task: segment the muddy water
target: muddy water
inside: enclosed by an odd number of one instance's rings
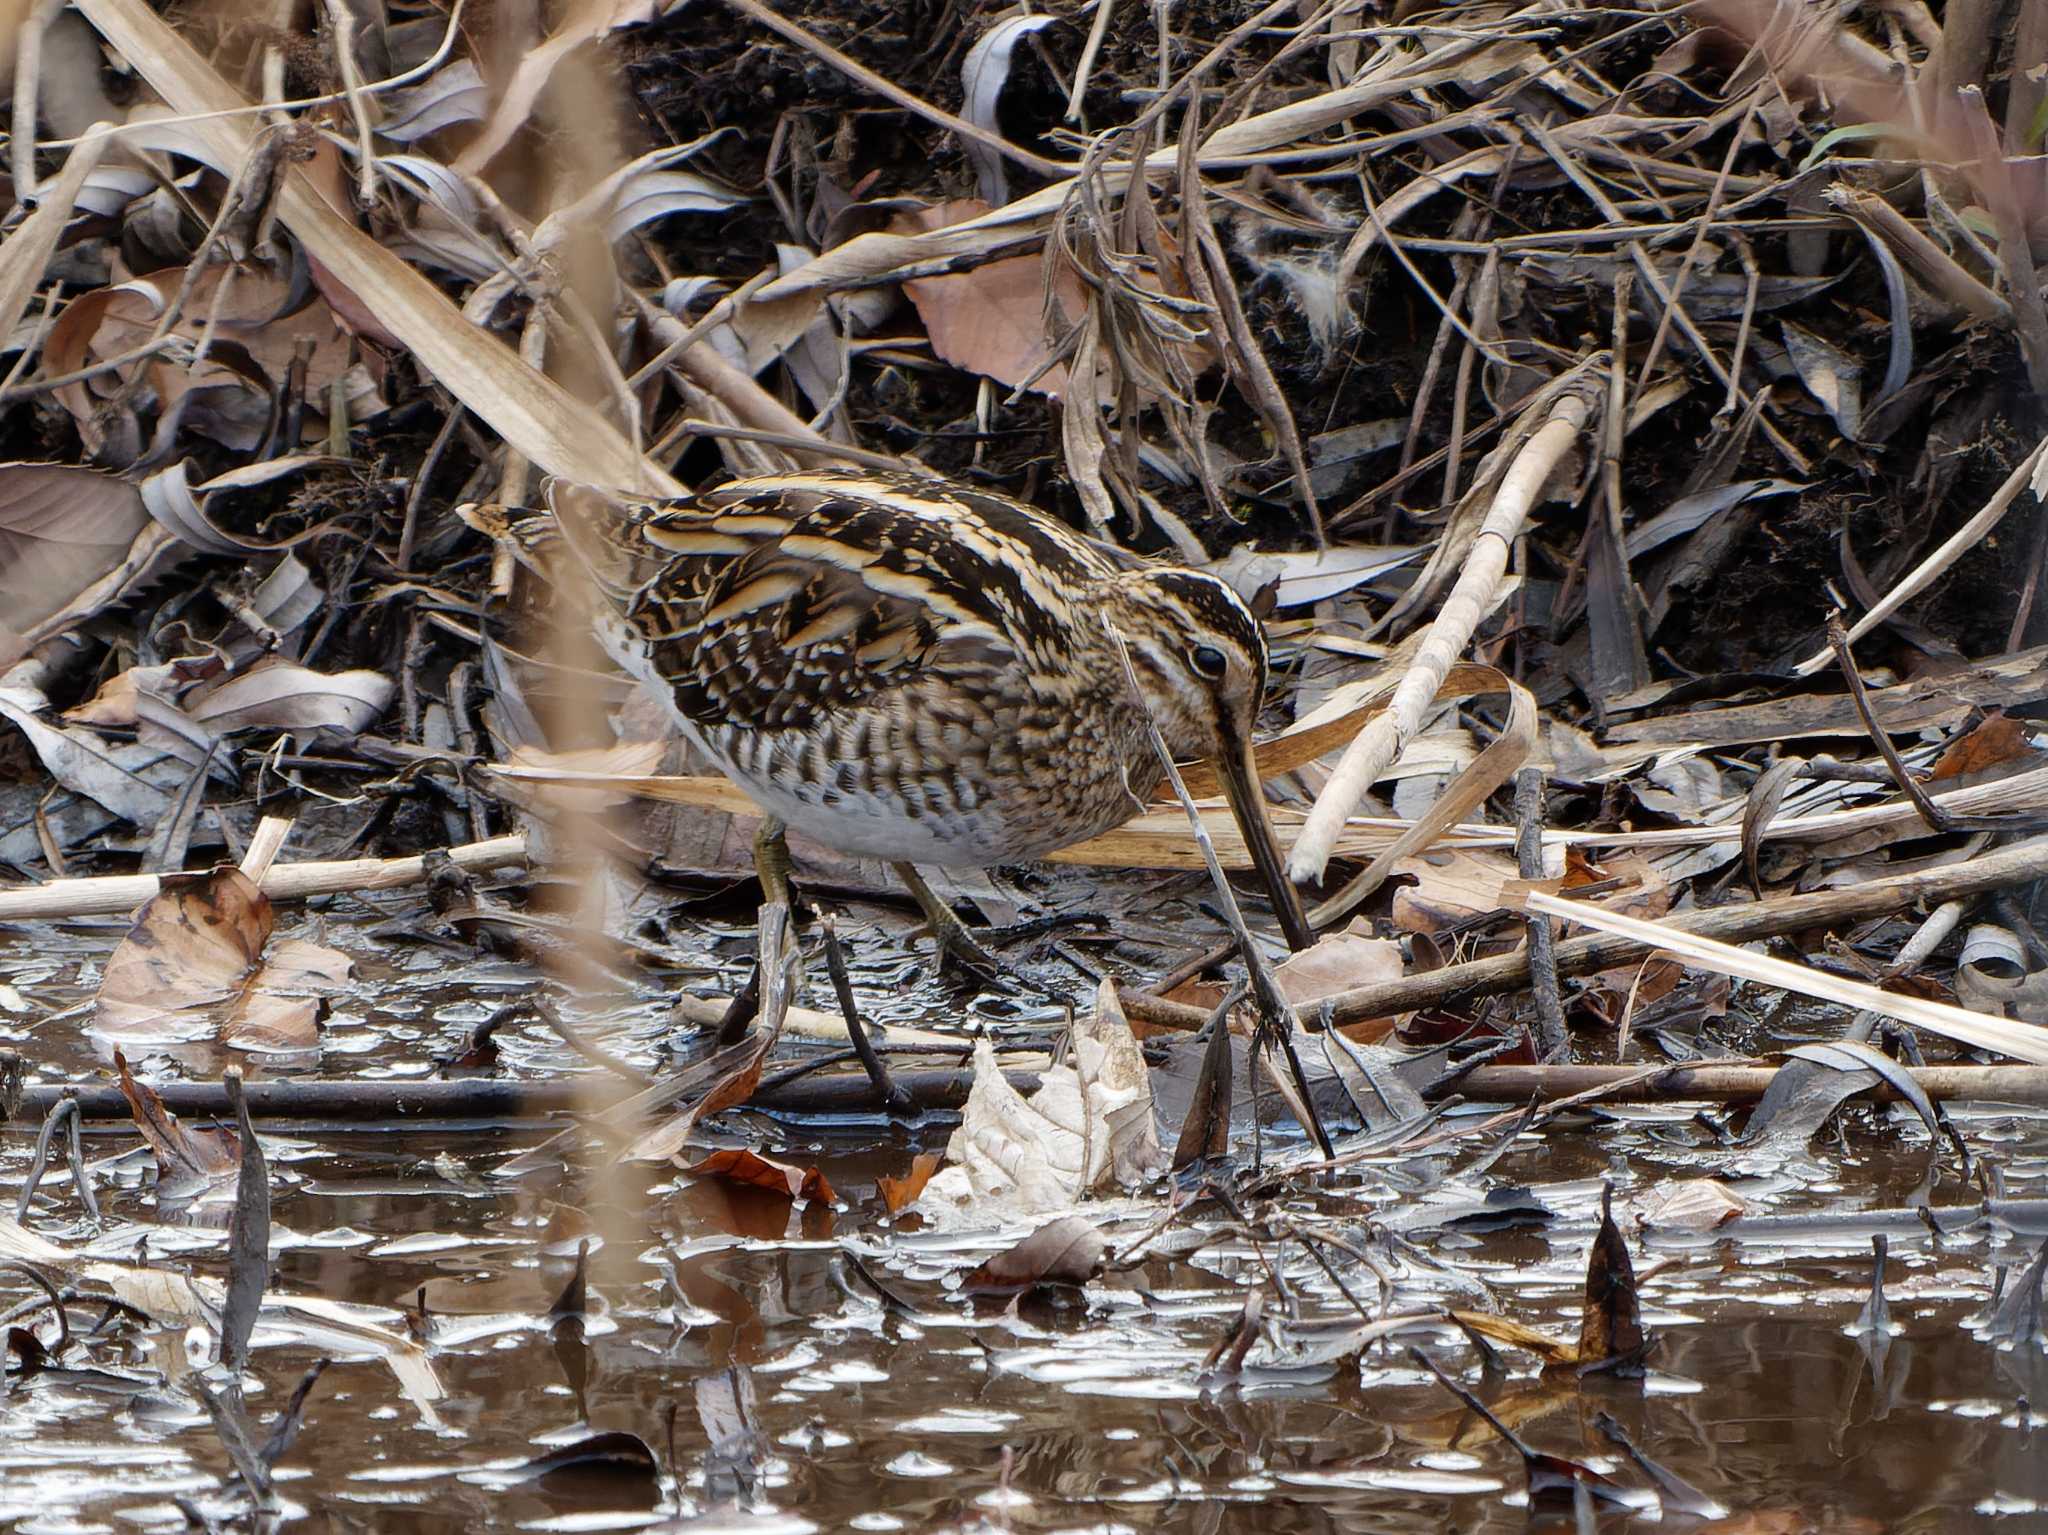
[[[1326,1187],[1295,1183],[1259,1208],[1317,1246],[1221,1227],[1199,1252],[1156,1256],[1065,1296],[1009,1302],[962,1296],[958,1276],[1028,1228],[940,1235],[885,1215],[874,1182],[943,1143],[950,1125],[723,1117],[708,1140],[754,1146],[825,1171],[837,1202],[810,1208],[657,1169],[494,1179],[494,1168],[537,1137],[515,1130],[282,1128],[266,1136],[275,1187],[275,1289],[381,1306],[394,1327],[423,1293],[436,1402],[406,1393],[385,1361],[265,1315],[247,1390],[258,1439],[316,1357],[338,1358],[312,1390],[304,1434],[278,1465],[282,1528],[415,1531],[631,1529],[689,1517],[702,1529],[1508,1531],[1554,1519],[1530,1504],[1521,1460],[1406,1354],[1417,1344],[1536,1449],[1589,1462],[1629,1490],[1650,1485],[1594,1424],[1609,1413],[1639,1450],[1719,1505],[1723,1522],[1667,1506],[1661,1527],[1762,1532],[2048,1530],[2048,1358],[2037,1343],[2002,1348],[1984,1335],[1994,1300],[2048,1234],[2047,1116],[1980,1107],[1957,1115],[1966,1139],[2000,1178],[1996,1218],[1914,1120],[1866,1109],[1804,1155],[1729,1181],[1748,1211],[1712,1233],[1636,1229],[1627,1205],[1730,1164],[1711,1126],[1677,1109],[1574,1119],[1500,1147],[1479,1135],[1419,1159],[1367,1162]],[[0,1522],[22,1531],[186,1529],[179,1499],[225,1525],[247,1506],[222,1490],[230,1462],[201,1402],[205,1333],[118,1319],[88,1338],[100,1308],[77,1302],[63,1370],[11,1374],[0,1412]],[[1370,1311],[1469,1306],[1572,1337],[1603,1178],[1616,1189],[1657,1342],[1648,1382],[1577,1381],[1505,1352],[1491,1370],[1455,1328],[1437,1325],[1360,1356],[1312,1346]],[[534,977],[519,965],[378,943],[364,921],[327,936],[365,959],[362,986],[329,1023],[325,1072],[421,1076]],[[109,1126],[87,1138],[106,1229],[96,1236],[65,1176],[45,1180],[27,1223],[48,1239],[200,1272],[221,1272],[224,1211],[161,1209],[131,1135]],[[91,993],[108,930],[0,933],[0,968],[27,1010],[0,1014],[0,1039],[50,1079],[102,1072],[76,1021],[48,1017]],[[866,956],[864,990],[903,1017],[958,1018],[961,1004],[886,953]],[[1273,1335],[1231,1379],[1205,1373],[1204,1359],[1258,1286]],[[501,1030],[504,1071],[540,1077],[590,1069],[536,1024]],[[653,1064],[662,1011],[652,992],[614,1014],[608,1045]],[[625,1455],[540,1475],[539,1461],[611,1430],[645,1442],[656,1469]],[[593,1247],[583,1336],[547,1319],[580,1241]],[[1854,1337],[1881,1230],[1895,1335]],[[0,1144],[0,1196],[13,1205],[34,1136],[11,1131]],[[750,1391],[755,1438],[722,1403]],[[0,1271],[8,1304],[37,1293],[19,1274]],[[1598,1527],[1649,1526],[1652,1514],[1612,1511]],[[47,1311],[22,1322],[56,1346]],[[1147,1223],[1117,1225],[1120,1251]]]

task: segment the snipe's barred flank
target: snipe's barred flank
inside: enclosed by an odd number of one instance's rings
[[[668,701],[683,732],[772,815],[827,846],[902,863],[968,867],[1031,860],[1114,828],[1138,812],[1162,773],[1147,736],[1148,714],[1176,757],[1215,760],[1253,858],[1296,948],[1312,937],[1279,857],[1252,763],[1251,736],[1268,669],[1261,624],[1226,583],[1201,571],[1150,563],[1080,535],[1019,501],[934,478],[813,471],[742,480],[686,500],[621,504],[562,483],[549,496],[558,524],[609,599],[599,635],[614,659]]]

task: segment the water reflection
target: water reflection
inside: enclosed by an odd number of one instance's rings
[[[488,1174],[530,1138],[420,1131],[279,1139],[277,1287],[411,1312],[448,1395],[426,1414],[373,1358],[343,1356],[313,1393],[305,1432],[279,1471],[288,1527],[406,1531],[651,1528],[685,1517],[694,1529],[1518,1531],[1576,1515],[1528,1508],[1520,1459],[1397,1349],[1312,1356],[1368,1308],[1495,1307],[1532,1326],[1575,1337],[1579,1288],[1603,1176],[1619,1176],[1618,1201],[1676,1178],[1714,1176],[1721,1149],[1699,1125],[1639,1114],[1517,1139],[1480,1176],[1454,1151],[1427,1169],[1362,1165],[1347,1182],[1289,1202],[1288,1218],[1318,1246],[1225,1239],[1111,1274],[1077,1297],[966,1298],[956,1278],[1001,1242],[954,1235],[893,1236],[873,1188],[946,1130],[806,1129],[790,1160],[819,1165],[842,1199],[836,1211],[667,1170],[605,1168],[519,1181]],[[1976,1111],[1964,1132],[2002,1160],[2005,1186],[1988,1222],[1973,1188],[1927,1177],[1927,1149],[1872,1125],[1820,1150],[1824,1188],[1783,1176],[1747,1185],[1741,1219],[1706,1232],[1629,1233],[1658,1345],[1647,1384],[1546,1374],[1511,1353],[1491,1370],[1452,1326],[1412,1337],[1532,1445],[1644,1485],[1595,1418],[1609,1413],[1640,1452],[1727,1506],[1750,1532],[2026,1528],[2048,1508],[2048,1358],[2038,1343],[1992,1336],[1995,1285],[2017,1286],[2035,1254],[2048,1182],[2048,1131],[2040,1117]],[[133,1377],[117,1387],[54,1371],[18,1381],[0,1409],[0,1520],[21,1531],[186,1527],[177,1500],[213,1498],[229,1466],[196,1396],[183,1337],[117,1317],[60,1363]],[[367,1068],[403,1072],[453,1044],[503,995],[499,976],[389,969],[357,1005]],[[167,1227],[147,1179],[114,1157],[127,1139],[89,1137],[114,1249],[131,1256],[146,1224],[150,1257],[217,1272],[225,1237],[204,1223]],[[265,1323],[247,1398],[260,1430],[327,1343]],[[1202,1366],[1252,1287],[1278,1273],[1287,1297],[1242,1375],[1218,1382]],[[53,940],[19,986],[41,1005],[65,1005],[89,977]],[[509,1069],[558,1074],[580,1066],[556,1041],[512,1027],[500,1033]],[[29,1225],[56,1241],[94,1237],[61,1178],[39,1194]],[[1853,1330],[1870,1290],[1872,1233],[1887,1236],[1890,1330]],[[573,1322],[548,1316],[579,1245],[590,1251],[588,1316]],[[0,1198],[19,1188],[31,1142],[19,1133],[0,1142]],[[707,1382],[745,1380],[746,1407],[707,1404]],[[7,1305],[37,1294],[19,1275],[0,1274]],[[408,1019],[410,1039],[380,1032],[384,1009]]]

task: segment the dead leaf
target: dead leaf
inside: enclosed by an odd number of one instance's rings
[[[917,1199],[941,1165],[942,1159],[938,1153],[922,1152],[914,1155],[909,1172],[900,1178],[884,1174],[877,1177],[877,1188],[889,1214],[896,1215]]]
[[[975,1268],[964,1279],[963,1288],[969,1292],[1024,1289],[1043,1284],[1081,1286],[1096,1276],[1107,1248],[1107,1240],[1093,1224],[1081,1217],[1069,1215],[1040,1227],[1012,1248]]]
[[[1611,1186],[1603,1194],[1601,1222],[1589,1253],[1579,1346],[1580,1365],[1609,1364],[1617,1376],[1639,1379],[1643,1373],[1641,1360],[1649,1341],[1641,1321],[1639,1296],[1626,1242],[1611,1215]]]
[[[220,734],[261,728],[345,738],[360,733],[381,716],[396,690],[395,681],[379,672],[363,670],[324,674],[275,655],[197,690],[185,701],[185,711],[197,722]]]
[[[301,339],[314,343],[305,383],[305,438],[316,441],[324,432],[324,406],[335,383],[344,380],[352,421],[377,413],[379,395],[371,365],[355,361],[353,344],[320,297],[301,304],[287,278],[256,269],[214,267],[196,285],[168,334],[194,345],[212,321],[209,355],[194,368],[174,352],[161,352],[55,389],[55,397],[70,411],[89,450],[98,455],[109,448],[109,426],[101,412],[109,400],[135,386],[131,400],[161,413],[180,408],[182,423],[230,448],[246,451],[259,447],[271,426],[271,389],[282,385]],[[44,364],[51,372],[67,373],[125,354],[150,341],[162,316],[184,282],[183,268],[173,268],[87,291],[71,302],[50,330]]]
[[[0,463],[0,612],[10,628],[23,632],[56,613],[120,565],[150,520],[137,489],[122,479],[90,469],[52,464]]]
[[[294,1051],[314,1048],[325,1000],[347,984],[353,962],[337,951],[301,940],[284,940],[266,961],[263,955],[275,921],[269,899],[239,869],[223,867],[205,875],[165,876],[163,888],[137,911],[132,927],[109,958],[96,1002],[93,1029],[104,1038],[125,1041],[217,1040],[228,1047],[259,1051]]]
[[[903,287],[926,326],[935,355],[955,366],[1017,388],[1038,375],[1029,387],[1054,399],[1064,396],[1068,370],[1064,363],[1040,373],[1052,352],[1047,340],[1044,260],[1035,255],[997,259],[966,271],[905,281]],[[920,233],[960,223],[989,212],[986,202],[961,198],[897,217],[889,226],[897,233]],[[1055,283],[1056,323],[1062,331],[1079,322],[1087,307],[1079,277],[1063,266]]]
[[[690,1174],[768,1191],[794,1200],[831,1205],[836,1198],[829,1182],[816,1166],[801,1168],[769,1159],[743,1147],[717,1150],[682,1170]]]
[[[1632,1202],[1636,1223],[1642,1229],[1700,1232],[1711,1230],[1748,1212],[1749,1205],[1717,1179],[1690,1179],[1660,1187]]]
[[[1310,948],[1293,954],[1274,969],[1274,978],[1285,997],[1299,1008],[1311,1005],[1335,993],[1375,983],[1401,979],[1405,967],[1398,942],[1370,937],[1369,924],[1361,922],[1346,930],[1325,935]]]
[[[129,666],[107,680],[90,700],[65,711],[63,717],[74,724],[122,728],[136,728],[141,718],[139,703],[144,694],[172,700],[193,681],[218,672],[224,664],[217,655],[200,658],[186,658],[151,666]]]
[[[767,1054],[775,1042],[778,1031],[758,1031],[733,1049],[738,1057],[735,1065],[711,1085],[704,1094],[679,1113],[643,1132],[619,1154],[619,1161],[661,1162],[676,1157],[702,1118],[746,1101],[758,1086]]]
[[[159,1095],[147,1084],[134,1080],[125,1056],[117,1048],[114,1059],[120,1085],[138,1129],[156,1156],[158,1171],[157,1195],[160,1201],[189,1199],[211,1186],[236,1180],[242,1167],[239,1135],[227,1128],[203,1129],[185,1127],[163,1104]]]
[[[1411,877],[1416,883],[1396,890],[1392,905],[1392,921],[1399,931],[1439,935],[1500,908],[1502,888],[1519,877],[1515,860],[1499,852],[1440,847],[1396,862],[1392,873]]]
[[[151,827],[171,808],[171,796],[163,784],[136,771],[131,764],[146,758],[151,764],[160,761],[162,753],[144,748],[113,746],[88,730],[51,728],[36,716],[44,701],[40,695],[13,688],[0,690],[0,717],[14,724],[25,736],[45,768],[57,782],[140,827]]]
[[[1570,1366],[1580,1363],[1580,1347],[1569,1341],[1554,1338],[1530,1326],[1496,1314],[1453,1309],[1449,1314],[1452,1319],[1471,1331],[1494,1342],[1521,1349],[1543,1359],[1547,1366]]]
[[[2028,762],[2040,755],[2029,735],[2027,725],[2001,711],[1994,711],[1941,753],[1929,775],[1930,781],[1964,780],[2002,768]]]
[[[1027,1100],[1006,1082],[987,1039],[977,1041],[973,1084],[961,1125],[948,1143],[948,1166],[932,1179],[919,1203],[920,1211],[970,1213],[977,1221],[1064,1210],[1086,1195],[1134,1185],[1165,1169],[1169,1159],[1157,1142],[1149,1072],[1110,981],[1102,983],[1093,1010],[1073,1028],[1073,1061],[1044,1072],[1039,1089]]]

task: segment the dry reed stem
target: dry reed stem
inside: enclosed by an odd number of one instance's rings
[[[1289,876],[1302,883],[1320,880],[1346,821],[1368,789],[1393,763],[1417,729],[1449,670],[1470,643],[1479,622],[1491,608],[1513,544],[1547,480],[1586,430],[1594,409],[1578,392],[1566,392],[1551,404],[1549,419],[1530,436],[1504,475],[1485,520],[1475,536],[1461,572],[1388,707],[1350,743],[1311,812],[1289,857]]]
[[[126,914],[159,892],[162,880],[157,875],[123,875],[62,879],[31,887],[0,888],[0,922],[28,922],[88,915]],[[422,882],[427,876],[428,854],[397,858],[315,861],[271,866],[258,883],[271,900],[301,899],[323,895],[396,889]],[[446,855],[458,869],[478,872],[527,862],[526,839],[519,834],[446,849]]]

